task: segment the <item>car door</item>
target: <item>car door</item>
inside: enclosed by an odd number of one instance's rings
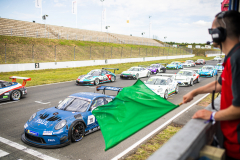
[[[86,130],[93,128],[98,126],[98,123],[95,117],[92,113],[92,109],[93,110],[99,106],[106,104],[107,104],[107,102],[105,98],[103,97],[99,97],[101,98],[97,98],[94,100],[93,101],[90,107],[88,112],[89,112],[87,120],[87,126]]]

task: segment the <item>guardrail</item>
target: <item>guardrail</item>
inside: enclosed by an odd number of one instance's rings
[[[224,146],[223,145],[223,137],[220,128],[220,123],[218,122],[213,125],[210,123],[203,123],[207,120],[193,119],[191,119],[179,132],[174,135],[171,139],[152,155],[147,159],[150,160],[157,160],[161,159],[165,160],[179,160],[194,159],[198,159],[200,150],[206,145],[211,143],[213,139],[213,136],[215,133],[220,143],[220,147]],[[220,97],[219,97],[215,99],[215,107],[220,106]],[[211,105],[210,105],[205,109],[211,110]]]

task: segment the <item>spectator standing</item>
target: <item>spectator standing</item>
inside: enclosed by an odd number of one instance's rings
[[[217,14],[212,24],[212,28],[208,32],[212,35],[213,43],[213,47],[219,47],[226,56],[223,64],[224,68],[221,76],[218,80],[196,89],[183,96],[183,103],[190,102],[196,95],[206,93],[212,93],[214,89],[217,92],[221,92],[221,96],[220,111],[214,112],[209,111],[204,109],[198,111],[194,114],[192,118],[197,118],[214,121],[220,121],[221,127],[224,137],[224,147],[226,150],[227,156],[226,160],[240,160],[240,42],[240,13],[236,11],[227,11]]]

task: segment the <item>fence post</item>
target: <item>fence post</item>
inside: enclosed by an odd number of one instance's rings
[[[48,39],[49,37],[49,31],[48,33]]]
[[[130,57],[132,57],[132,46],[131,49]]]
[[[58,40],[59,38],[59,32],[58,34]]]
[[[56,60],[56,44],[55,46],[55,62]]]
[[[112,58],[112,48],[114,47],[111,47],[111,60]]]
[[[26,37],[26,30],[24,30],[24,37]]]
[[[153,47],[152,49],[152,58],[153,56]]]
[[[5,44],[5,64],[6,62],[6,42]]]
[[[147,56],[147,47],[146,49],[146,58]]]
[[[168,57],[169,55],[169,50],[170,46],[168,49]]]
[[[11,37],[12,35],[12,27],[11,29]]]
[[[33,43],[32,50],[32,57],[34,63],[34,45]]]
[[[67,41],[68,39],[68,33],[67,35]]]
[[[74,61],[75,59],[75,47],[77,46],[74,46]]]
[[[177,54],[178,47],[176,50],[176,56]]]
[[[105,46],[104,49],[103,58],[104,60],[105,54]]]
[[[140,47],[139,49],[139,58],[140,56]]]
[[[172,54],[173,56],[173,52],[174,48],[172,48]]]
[[[123,48],[122,46],[121,55],[121,59],[122,57],[122,52]]]
[[[38,36],[38,30],[36,33],[36,39]]]
[[[91,45],[90,47],[90,60],[91,58]]]

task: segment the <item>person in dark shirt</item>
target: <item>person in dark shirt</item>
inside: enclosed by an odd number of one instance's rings
[[[194,114],[192,118],[197,118],[214,121],[220,121],[221,125],[221,129],[223,133],[224,137],[224,147],[226,150],[227,155],[227,159],[231,160],[240,159],[240,13],[236,11],[227,11],[217,14],[212,24],[212,28],[208,30],[212,36],[213,42],[213,46],[215,47],[219,46],[222,51],[226,56],[223,63],[224,69],[221,76],[218,80],[196,89],[183,96],[183,103],[190,102],[193,98],[199,94],[208,93],[212,93],[214,89],[217,92],[221,92],[220,111],[214,112],[209,111],[204,109],[198,111]]]

